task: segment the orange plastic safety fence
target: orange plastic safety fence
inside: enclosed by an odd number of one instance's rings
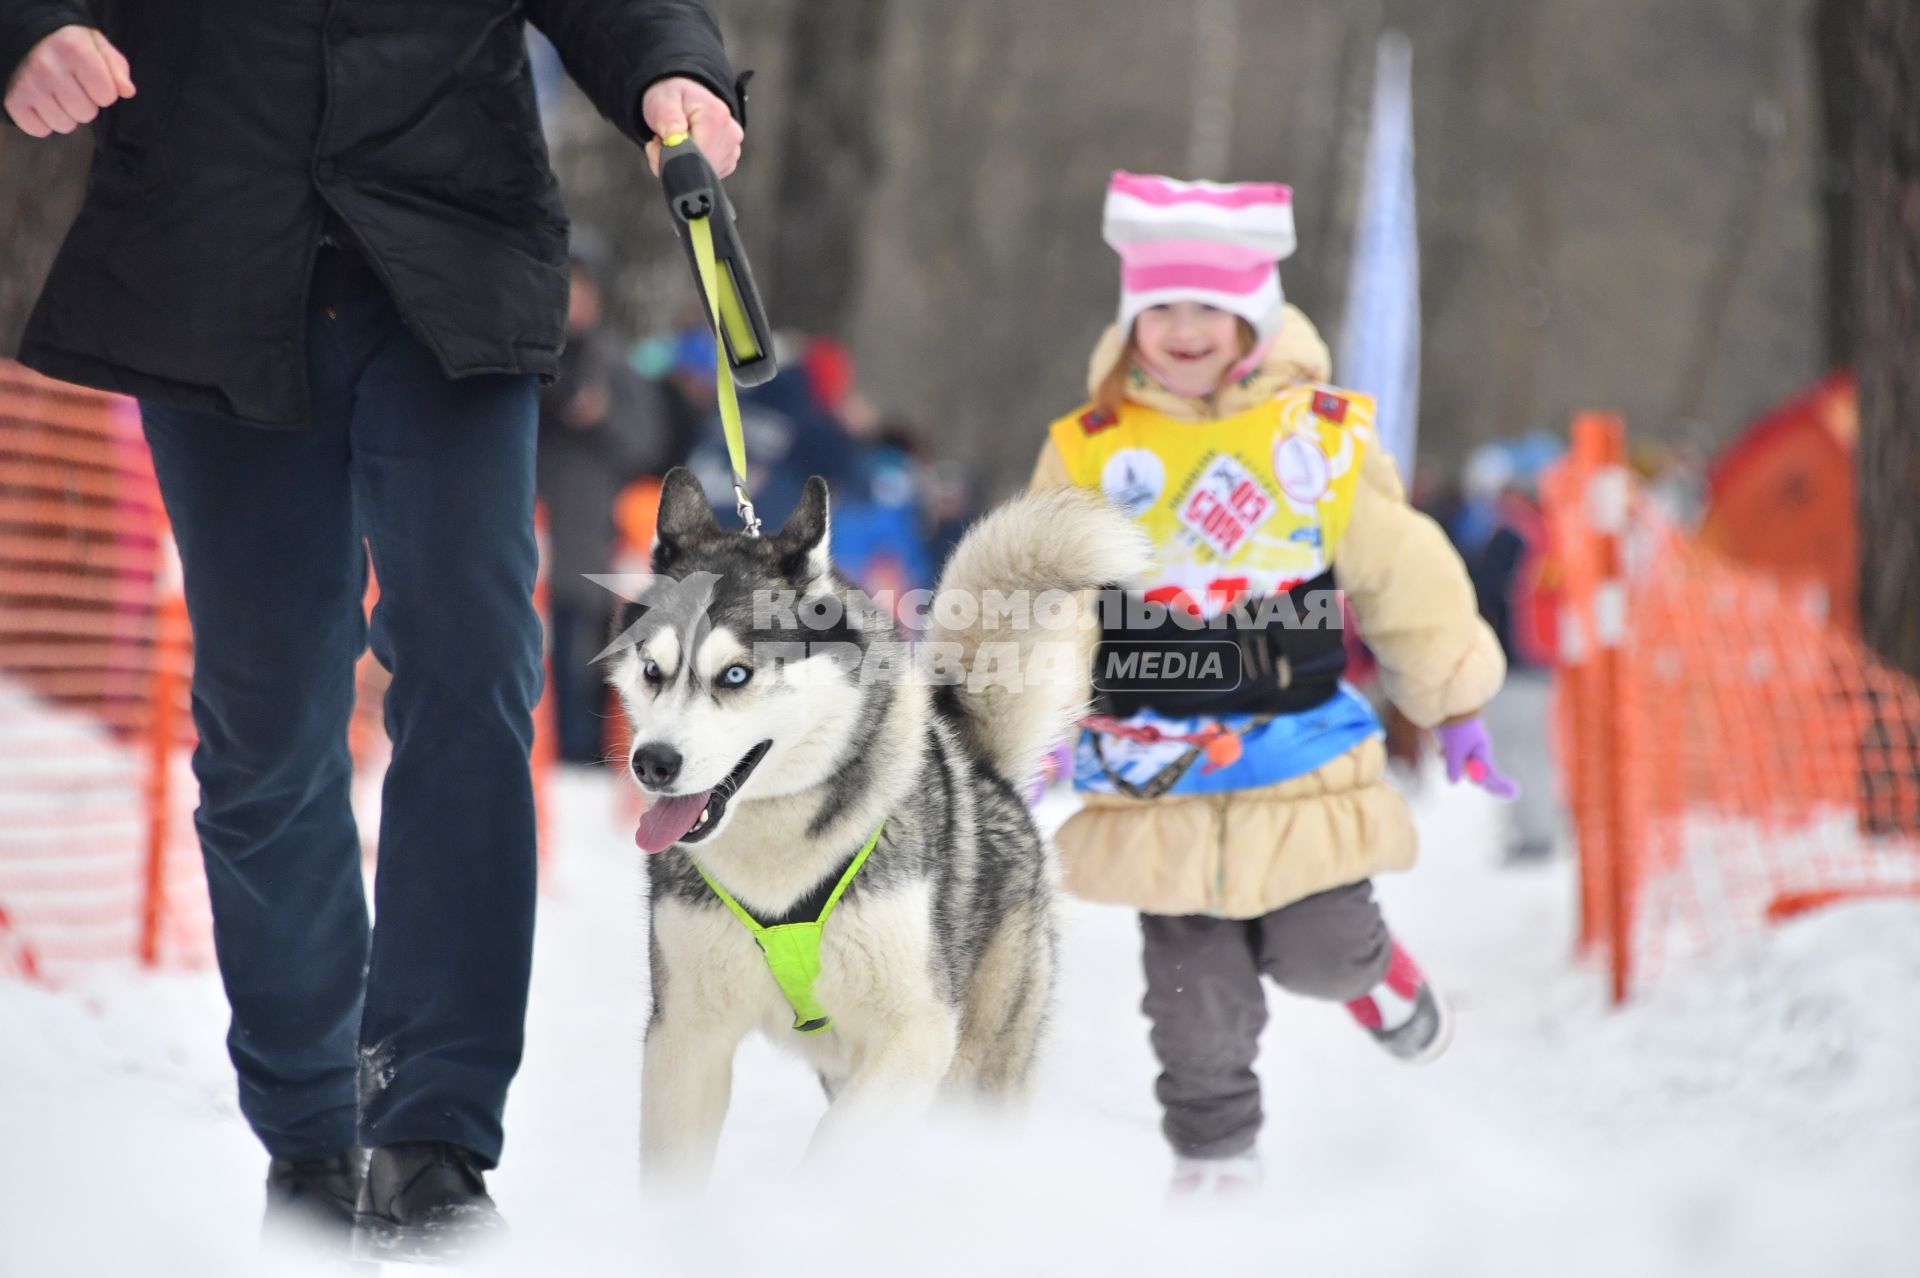
[[[136,959],[149,964],[198,964],[211,959],[210,916],[192,819],[198,791],[188,763],[194,737],[190,714],[191,642],[175,557],[135,406],[129,401],[47,380],[9,361],[0,361],[0,973],[52,980],[94,961]],[[377,723],[385,673],[369,658],[363,661],[353,739],[360,766],[355,788],[362,829],[372,835],[385,750]],[[542,800],[552,744],[545,703],[536,716],[535,781]]]
[[[1576,421],[1570,457],[1543,479],[1542,492],[1563,605],[1559,725],[1562,767],[1581,854],[1583,941],[1607,956],[1617,999],[1669,962],[1801,910],[1856,896],[1920,894],[1920,684],[1887,666],[1820,613],[1823,591],[1732,565],[1696,547],[1631,486],[1624,464],[1624,432],[1617,419],[1589,415]]]
[[[171,568],[163,513],[136,415],[129,402],[49,381],[0,361],[0,913],[7,920],[0,942],[12,969],[51,976],[78,962],[139,956],[197,959],[205,955],[204,892],[194,861],[154,854],[190,838],[191,780],[179,755],[187,713],[188,652],[183,623],[165,604]]]

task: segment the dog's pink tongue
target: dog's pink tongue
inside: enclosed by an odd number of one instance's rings
[[[708,803],[712,791],[695,794],[663,797],[641,815],[635,835],[636,844],[648,854],[658,853],[681,839],[693,826]]]

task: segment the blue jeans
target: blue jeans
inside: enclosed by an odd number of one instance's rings
[[[528,760],[542,671],[541,627],[531,601],[538,565],[533,527],[536,388],[530,375],[487,375],[451,381],[378,293],[310,315],[307,358],[313,413],[309,430],[275,432],[212,414],[142,403],[143,422],[182,561],[195,650],[192,693],[201,798],[196,817],[211,898],[217,955],[232,1011],[229,1045],[244,1115],[272,1155],[300,1159],[404,1141],[445,1140],[497,1161],[506,1091],[521,1058],[536,892],[535,814]],[[383,791],[374,926],[369,928],[358,835],[349,802],[355,664],[370,638],[361,611],[369,554],[382,591],[370,630],[373,652],[393,676],[383,709],[393,754]]]

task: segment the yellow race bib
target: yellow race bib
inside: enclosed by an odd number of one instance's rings
[[[1052,423],[1050,433],[1075,485],[1097,489],[1146,529],[1157,554],[1145,596],[1210,617],[1241,598],[1272,596],[1319,575],[1332,565],[1335,550],[1350,515],[1362,457],[1373,438],[1373,400],[1366,394],[1301,383],[1245,412],[1215,421],[1186,422],[1128,401],[1115,416],[1085,410]]]

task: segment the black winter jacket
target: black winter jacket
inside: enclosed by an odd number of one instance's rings
[[[21,361],[55,378],[288,428],[307,422],[305,303],[317,244],[330,207],[351,231],[410,326],[453,377],[500,371],[553,375],[564,339],[568,278],[567,221],[540,130],[522,31],[527,19],[545,32],[596,107],[638,143],[651,136],[638,114],[643,90],[659,78],[681,74],[704,84],[741,113],[717,27],[702,0],[94,0],[92,18],[76,0],[0,0],[0,85],[41,37],[72,21],[98,26],[128,59],[137,94],[101,112],[86,198],[49,275],[21,342]]]

